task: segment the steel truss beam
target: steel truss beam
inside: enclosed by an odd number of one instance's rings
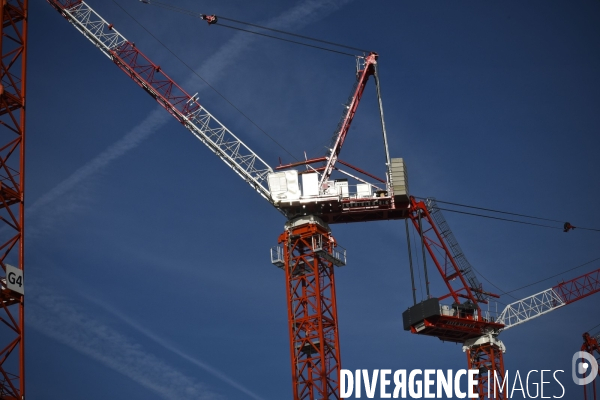
[[[148,93],[164,108],[261,195],[270,202],[272,202],[266,183],[267,174],[273,171],[266,163],[199,103],[197,95],[191,96],[179,86],[154,63],[136,48],[135,44],[129,41],[82,0],[46,0],[134,81]]]
[[[288,223],[285,231],[279,238],[279,243],[283,246],[284,268],[286,276],[286,286],[292,371],[293,400],[322,399],[339,399],[339,391],[340,357],[334,275],[334,264],[343,265],[346,257],[341,258],[335,250],[336,244],[328,228],[322,223],[304,223],[298,226]]]
[[[600,361],[600,332],[594,335],[591,335],[587,332],[583,334],[584,343],[582,344],[581,351],[587,352],[593,356]],[[596,382],[598,379],[597,377],[591,384],[587,385],[583,385],[584,396],[584,400],[588,400],[588,387],[592,386],[590,387],[590,395],[589,400],[597,400],[598,398],[597,390],[596,386]]]
[[[17,266],[20,270],[24,270],[24,182],[25,152],[25,104],[28,0],[0,0],[0,19],[2,23],[0,29],[0,166],[0,263],[0,319],[3,323],[0,331],[0,399],[12,400],[23,399],[25,395],[24,350],[24,301],[23,296],[6,288],[6,265],[11,264]]]
[[[551,288],[507,305],[495,321],[505,325],[503,330],[508,329],[545,314],[563,306],[566,304],[556,292]]]
[[[559,284],[553,287],[555,291],[567,305],[573,302],[584,298],[600,291],[600,269],[596,270],[588,273],[568,281]]]
[[[556,309],[584,298],[600,291],[600,268],[570,280],[562,283],[538,293],[507,305],[495,321],[505,325],[504,330],[545,314]]]

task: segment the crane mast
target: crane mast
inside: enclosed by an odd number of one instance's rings
[[[0,319],[3,323],[0,329],[3,343],[0,343],[0,399],[15,400],[25,398],[25,312],[23,275],[24,271],[24,205],[25,161],[26,81],[28,14],[28,0],[5,0],[0,3],[0,83],[0,217],[2,228],[0,232],[0,247],[2,251],[0,277]]]

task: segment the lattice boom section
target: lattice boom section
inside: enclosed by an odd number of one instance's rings
[[[553,287],[553,288],[558,294],[564,302],[568,304],[581,299],[597,292],[600,291],[600,269],[596,270],[576,278]]]
[[[219,121],[197,102],[197,96],[191,96],[180,87],[155,64],[142,53],[112,26],[83,1],[55,0],[48,0],[53,6],[133,80],[146,91],[163,107],[217,155],[261,195],[271,202],[271,197],[267,188],[266,177],[273,170],[247,146]]]
[[[236,137],[222,124],[203,107],[201,105],[200,108],[192,112],[186,117],[188,121],[185,126],[199,139],[212,149],[218,155],[235,170],[262,195],[271,202],[271,197],[267,188],[267,175],[274,170],[269,166]]]
[[[506,306],[495,322],[505,324],[504,330],[545,314],[567,304],[552,288],[546,290],[510,304]]]
[[[49,1],[52,5],[57,5],[62,9],[64,14],[72,24],[104,53],[107,57],[112,58],[109,51],[120,46],[127,41],[121,34],[84,2],[77,2],[61,0],[62,1],[53,1]]]

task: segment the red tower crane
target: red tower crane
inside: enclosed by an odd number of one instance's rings
[[[334,266],[346,265],[346,253],[333,238],[328,224],[408,218],[409,204],[406,172],[402,158],[389,159],[377,69],[377,53],[371,53],[358,58],[355,86],[335,132],[331,148],[326,156],[291,165],[282,165],[273,169],[200,104],[197,95],[191,96],[179,86],[135,46],[82,0],[47,0],[50,4],[135,82],[154,98],[157,102],[287,218],[284,231],[279,238],[279,245],[271,251],[271,262],[285,270],[286,280],[293,391],[293,399],[339,399],[340,353],[335,292]],[[386,179],[381,179],[338,159],[341,150],[368,80],[374,76],[378,96],[384,146]],[[291,168],[305,164],[309,170],[301,172]],[[334,170],[345,178],[330,179]],[[336,161],[354,171],[341,170]],[[368,182],[368,178],[375,179],[377,183]]]
[[[0,350],[0,399],[23,399],[25,395],[24,352],[24,285],[23,281],[24,261],[24,179],[25,157],[25,106],[28,0],[2,0],[0,4],[0,55],[0,129],[1,133],[0,154],[0,218],[2,225],[0,232],[0,263],[1,267],[0,288],[2,315],[0,319],[3,323]]]
[[[418,201],[411,196],[411,208],[410,219],[421,238],[427,291],[427,299],[417,304],[414,296],[414,305],[406,310],[403,314],[404,329],[416,334],[436,337],[441,340],[463,344],[463,350],[467,355],[468,369],[479,369],[478,392],[480,399],[492,398],[488,393],[488,381],[497,378],[503,382],[505,376],[503,357],[506,347],[497,337],[503,331],[586,297],[600,291],[600,269],[588,273],[507,305],[499,315],[495,316],[491,312],[482,310],[481,305],[489,303],[489,297],[500,297],[484,291],[467,259],[462,251],[442,213],[434,199]],[[429,292],[429,282],[426,269],[425,251],[426,249],[449,292],[439,297],[432,297]],[[493,398],[506,399],[506,390],[503,390]],[[445,306],[443,300],[453,301]]]
[[[583,334],[583,343],[581,347],[581,352],[586,352],[593,356],[600,364],[600,332],[593,334],[587,332]],[[584,396],[584,400],[588,400],[588,387],[591,386],[590,400],[597,400],[596,378],[594,379],[590,385],[583,385]]]

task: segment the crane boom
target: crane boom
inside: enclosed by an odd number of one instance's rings
[[[505,325],[501,330],[505,330],[540,316],[593,294],[600,291],[600,269],[598,269],[568,281],[559,284],[543,291],[507,305],[495,321]]]
[[[137,49],[134,43],[129,41],[82,0],[46,0],[135,82],[153,97],[156,101],[230,167],[263,197],[273,204],[267,185],[267,174],[272,173],[273,169],[200,104],[196,95],[191,96],[162,71],[162,69]]]

